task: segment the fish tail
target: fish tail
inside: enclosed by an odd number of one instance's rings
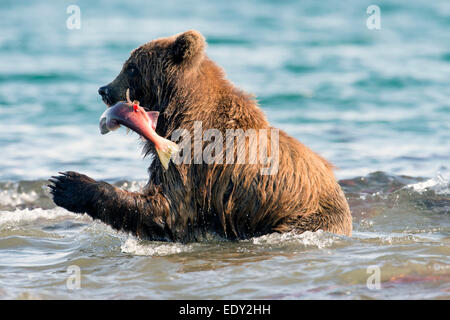
[[[169,169],[168,168],[171,157],[174,153],[178,152],[179,149],[176,143],[170,141],[166,147],[167,148],[161,149],[156,149],[159,159],[165,170]]]

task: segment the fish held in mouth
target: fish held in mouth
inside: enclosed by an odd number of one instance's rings
[[[117,129],[121,126],[127,127],[154,144],[159,158],[163,166],[167,171],[171,156],[178,151],[178,146],[173,142],[158,135],[155,131],[159,114],[157,111],[146,111],[143,107],[139,106],[139,102],[135,101],[131,102],[128,98],[128,102],[121,101],[112,106],[107,108],[103,114],[101,115],[99,125],[101,134],[106,134]]]

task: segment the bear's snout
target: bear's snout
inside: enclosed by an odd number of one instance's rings
[[[98,89],[99,96],[100,94],[102,98],[102,99],[106,104],[111,105],[111,101],[110,96],[111,89],[107,86],[103,86]]]
[[[103,97],[101,98],[107,97],[110,90],[108,87],[109,86],[103,86],[98,89],[98,93]]]

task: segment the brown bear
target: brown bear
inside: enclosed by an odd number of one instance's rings
[[[352,234],[352,218],[347,201],[334,176],[331,164],[280,129],[275,136],[269,136],[268,142],[277,141],[263,150],[278,154],[276,168],[268,173],[263,171],[267,163],[245,161],[237,162],[236,158],[254,144],[245,136],[245,150],[232,145],[226,147],[224,151],[237,151],[230,158],[235,161],[199,162],[193,149],[183,149],[184,158],[192,161],[175,162],[171,161],[167,170],[161,164],[158,157],[154,157],[149,169],[149,182],[141,193],[129,192],[78,173],[69,172],[50,178],[54,203],[76,213],[86,213],[95,219],[99,219],[116,229],[130,232],[139,237],[151,240],[191,242],[215,237],[222,239],[235,240],[253,237],[275,232],[298,232],[322,230],[348,236]],[[274,130],[252,96],[240,90],[225,78],[223,70],[205,55],[205,39],[198,31],[188,31],[177,35],[152,41],[134,50],[117,77],[109,84],[98,89],[103,101],[109,106],[126,99],[126,91],[147,110],[161,112],[156,127],[157,134],[169,139],[177,129],[182,128],[195,137],[196,124],[200,123],[202,134],[209,128],[214,128],[224,135],[231,130],[266,132]],[[154,145],[148,140],[144,147],[144,155],[155,155]],[[199,142],[204,148],[210,140],[204,139]],[[222,155],[219,147],[213,157]]]

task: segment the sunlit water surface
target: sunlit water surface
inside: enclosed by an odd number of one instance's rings
[[[289,299],[450,298],[450,193],[449,189],[450,137],[450,3],[446,0],[385,1],[381,2],[381,30],[366,29],[368,1],[209,1],[198,4],[142,1],[23,1],[3,0],[0,6],[0,298],[39,299],[70,298],[123,299]],[[289,133],[334,163],[340,169],[335,172],[349,200],[354,219],[354,236],[349,238],[321,232],[297,234],[274,234],[239,242],[171,243],[147,242],[116,231],[84,215],[75,215],[53,205],[48,195],[45,179],[59,171],[76,170],[131,190],[138,190],[144,185],[150,160],[141,158],[136,136],[119,131],[105,136],[99,134],[98,119],[104,108],[97,93],[98,87],[112,81],[132,49],[154,38],[171,35],[189,29],[201,30],[208,42],[207,54],[225,69],[228,78],[244,90],[254,93],[271,123]],[[66,7],[71,4],[80,5],[82,17],[81,30],[68,30]],[[69,266],[79,266],[81,273],[81,289],[70,290]],[[378,267],[382,288],[371,290],[371,276]]]

